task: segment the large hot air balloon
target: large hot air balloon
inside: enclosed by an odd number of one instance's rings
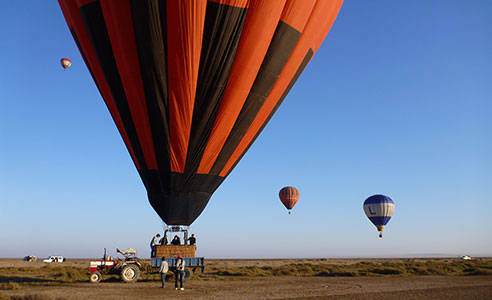
[[[279,192],[279,197],[281,201],[288,210],[290,215],[291,213],[290,209],[291,210],[295,205],[299,199],[300,193],[299,195],[299,191],[294,187],[289,186],[282,188]]]
[[[392,216],[394,211],[394,204],[393,200],[389,197],[384,195],[373,195],[366,199],[363,205],[364,211],[366,215],[369,219],[376,227],[379,232],[379,237],[382,238],[382,233],[384,230],[386,224],[388,223]]]
[[[342,0],[159,0],[58,0],[74,39],[127,147],[147,191],[150,204],[167,225],[190,225],[202,212],[214,192],[233,169],[266,125],[318,48],[331,27],[342,4]]]
[[[62,58],[60,61],[61,64],[64,69],[66,69],[70,67],[71,65],[72,64],[70,59],[66,58]]]

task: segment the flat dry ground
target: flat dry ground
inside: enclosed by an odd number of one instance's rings
[[[492,299],[492,276],[411,276],[407,277],[397,276],[371,277],[304,277],[283,276],[279,277],[231,277],[208,280],[204,279],[185,282],[185,291],[175,291],[173,282],[168,282],[166,288],[161,289],[159,281],[150,281],[127,284],[120,282],[103,282],[99,284],[81,283],[69,283],[58,285],[22,285],[21,289],[17,290],[0,291],[4,295],[29,295],[36,294],[67,299],[211,299],[403,299],[457,299]],[[297,260],[208,260],[208,266],[276,266],[297,262]],[[17,259],[0,259],[0,267],[32,267],[45,265],[38,262],[32,263],[22,262]],[[340,264],[353,264],[359,260],[301,260],[304,262],[315,263],[319,261],[323,263]],[[65,263],[72,266],[88,266],[88,260],[70,260]]]

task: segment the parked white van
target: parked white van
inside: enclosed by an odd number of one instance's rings
[[[62,256],[49,256],[48,258],[43,260],[43,262],[48,263],[54,262],[58,262],[61,263],[65,261],[65,258]]]

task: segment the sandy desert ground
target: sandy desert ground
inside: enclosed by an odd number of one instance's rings
[[[146,279],[132,284],[109,280],[96,284],[85,282],[55,283],[48,280],[39,280],[34,284],[23,284],[23,280],[32,283],[33,279],[18,273],[12,275],[3,270],[10,268],[40,268],[46,265],[40,262],[31,263],[23,262],[18,259],[0,259],[0,282],[14,281],[20,283],[20,288],[12,290],[0,290],[2,297],[30,295],[39,295],[46,299],[169,299],[404,299],[492,299],[492,276],[400,276],[396,275],[390,276],[333,277],[323,276],[272,276],[268,277],[236,276],[194,278],[185,283],[185,291],[175,291],[173,282],[168,282],[165,288],[161,290],[159,281]],[[327,264],[349,265],[368,260],[342,259],[318,260],[313,259],[299,260],[207,260],[207,269],[213,269],[255,266],[264,267],[276,267],[293,263]],[[88,260],[68,260],[64,266],[80,267],[85,268],[88,264]],[[376,263],[399,260],[381,260],[369,260]]]

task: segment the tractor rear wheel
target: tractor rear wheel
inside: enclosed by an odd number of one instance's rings
[[[193,271],[191,269],[185,268],[184,272],[183,281],[185,281],[191,278],[191,277],[193,273]]]
[[[101,273],[97,271],[94,272],[90,274],[90,278],[89,279],[91,283],[99,283],[101,281],[102,277]]]
[[[131,264],[124,266],[121,271],[121,277],[124,282],[128,283],[132,283],[137,281],[139,276],[140,271],[138,266],[135,264]]]

